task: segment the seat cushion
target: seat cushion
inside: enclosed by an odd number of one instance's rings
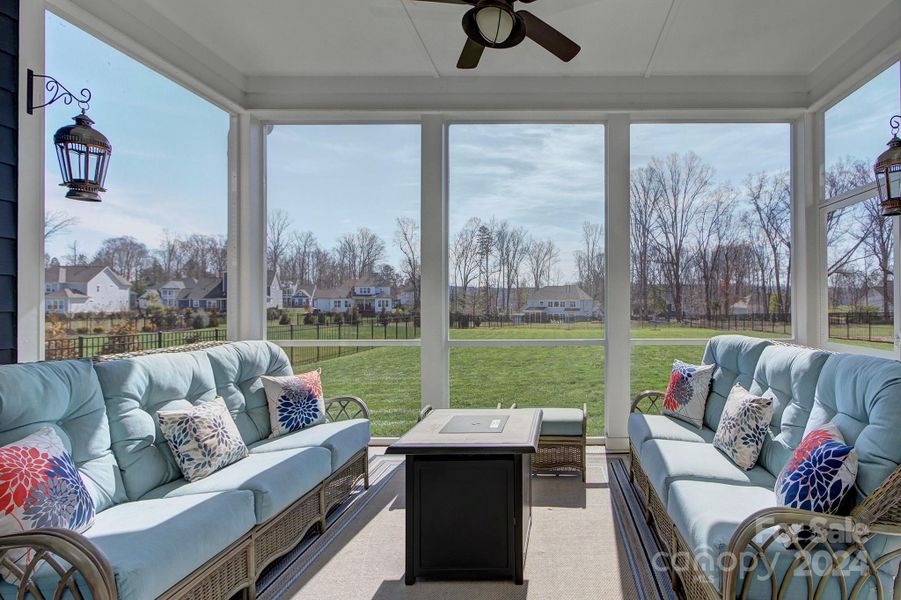
[[[708,428],[715,431],[718,427],[721,414],[727,398],[733,386],[738,382],[746,389],[750,388],[758,361],[764,349],[772,344],[771,341],[737,335],[724,335],[711,338],[706,346],[703,363],[716,365],[705,410],[704,425]]]
[[[681,480],[728,482],[735,485],[758,486],[768,488],[772,495],[776,479],[767,471],[759,466],[746,471],[738,466],[710,444],[668,440],[650,440],[644,444],[641,455],[641,465],[662,502],[666,505],[670,488],[674,482]]]
[[[82,476],[98,513],[127,498],[117,462],[111,449],[110,429],[100,384],[89,360],[68,360],[42,363],[8,365],[0,366],[0,447],[20,440],[44,427],[51,427],[59,436]]]
[[[358,452],[368,447],[370,439],[370,421],[366,419],[351,419],[318,425],[303,430],[264,440],[250,446],[250,451],[252,455],[297,448],[320,447],[327,449],[331,455],[331,472],[336,471]]]
[[[698,429],[683,421],[676,420],[662,415],[647,415],[640,413],[630,413],[628,421],[628,427],[629,437],[634,449],[641,455],[643,444],[649,440],[669,440],[700,443],[711,443],[716,432],[705,427]]]
[[[142,499],[174,498],[190,495],[239,489],[253,492],[256,523],[262,523],[279,513],[313,489],[331,473],[331,457],[328,449],[318,448],[303,448],[251,455],[216,472],[205,478],[190,483],[183,479],[176,480],[152,490]]]
[[[583,420],[584,414],[581,409],[573,408],[542,408],[541,435],[550,436],[581,436],[583,433]]]
[[[106,404],[112,442],[112,449],[121,470],[125,490],[129,499],[136,500],[151,490],[181,477],[181,472],[161,432],[156,416],[156,411],[190,408],[196,404],[213,400],[218,395],[209,359],[203,351],[150,355],[99,363],[95,367]]]
[[[770,435],[766,438],[758,459],[759,464],[775,476],[779,474],[793,452],[801,442],[814,401],[817,381],[829,354],[825,352],[793,346],[775,344],[764,348],[757,364],[749,391],[753,394],[770,398],[773,404],[773,413],[770,425]]]
[[[740,524],[754,512],[775,506],[775,494],[770,487],[739,485],[721,482],[681,480],[671,485],[667,511],[680,535],[692,551],[701,567],[718,590],[722,589],[722,553],[727,550],[730,540]],[[771,579],[764,563],[760,561],[750,584],[747,600],[771,600]],[[777,581],[782,581],[795,556],[779,540],[769,545],[767,555],[777,574]],[[803,564],[798,567],[784,596],[785,600],[808,600],[806,569]],[[837,577],[832,577],[825,587],[823,598],[841,598]],[[811,564],[824,566],[829,560],[828,552],[821,547],[811,552]],[[846,568],[850,570],[852,585],[856,580],[855,574],[866,571],[866,566],[856,562]],[[764,529],[753,538],[759,543],[767,539],[772,529]],[[872,598],[873,585],[864,585],[861,597]],[[883,577],[885,590],[891,590],[890,577]],[[816,576],[812,579],[814,588],[820,583]],[[738,583],[741,590],[742,577]]]
[[[97,545],[111,563],[118,591],[118,600],[153,600],[249,532],[254,525],[253,495],[246,490],[210,494],[202,494],[162,500],[148,500],[119,504],[98,515],[94,525],[84,535]],[[48,566],[42,564],[37,579],[38,586],[47,598],[52,597],[58,578]],[[16,598],[14,586],[0,583],[0,598]],[[87,591],[83,580],[78,576],[82,591]]]
[[[268,437],[271,433],[270,419],[265,391],[260,377],[264,375],[273,376],[287,376],[293,373],[289,359],[283,350],[271,342],[259,341],[243,341],[215,347],[206,351],[212,367],[217,393],[223,397],[233,416],[244,441],[248,445]]]

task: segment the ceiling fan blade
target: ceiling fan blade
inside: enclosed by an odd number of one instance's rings
[[[528,11],[520,10],[515,13],[524,20],[527,36],[563,61],[568,62],[574,58],[580,51],[580,46],[551,26]]]
[[[466,43],[462,51],[457,64],[457,69],[476,69],[485,47],[469,38],[468,37]]]

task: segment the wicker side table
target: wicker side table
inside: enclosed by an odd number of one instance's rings
[[[579,473],[583,482],[586,482],[587,404],[583,404],[582,409],[572,408],[561,408],[542,409],[542,424],[538,452],[532,457],[532,473],[553,473],[570,472]],[[517,407],[515,402],[510,408]]]

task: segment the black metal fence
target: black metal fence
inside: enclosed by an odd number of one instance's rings
[[[47,339],[45,343],[45,359],[52,360],[90,357],[101,355],[143,351],[208,341],[223,341],[227,339],[225,328],[186,330],[115,335],[82,336]]]
[[[828,314],[829,326],[829,338],[834,339],[875,343],[893,344],[894,334],[894,320],[893,315],[874,312],[832,312]]]
[[[709,318],[703,317],[687,317],[680,321],[673,319],[633,320],[633,326],[640,328],[653,328],[670,327],[710,329],[720,331],[750,331],[790,335],[792,331],[790,314],[778,313],[770,313],[768,314],[716,315]]]

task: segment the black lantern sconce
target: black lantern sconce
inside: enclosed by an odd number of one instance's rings
[[[74,117],[75,124],[62,127],[53,135],[62,181],[60,185],[68,188],[67,198],[80,201],[101,202],[100,193],[106,191],[104,186],[112,150],[109,140],[101,133],[92,127],[94,123],[86,114],[91,98],[91,92],[86,88],[82,89],[78,98],[52,77],[35,73],[29,68],[27,75],[28,114],[33,114],[35,109],[46,107],[61,99],[67,106],[75,102],[81,109],[81,113]],[[41,105],[34,105],[34,78],[45,78],[44,90],[52,97]]]
[[[901,140],[898,135],[901,124],[901,115],[895,115],[890,120],[893,137],[888,143],[889,148],[878,157],[874,165],[874,171],[883,211],[883,216],[889,217],[901,215]]]

